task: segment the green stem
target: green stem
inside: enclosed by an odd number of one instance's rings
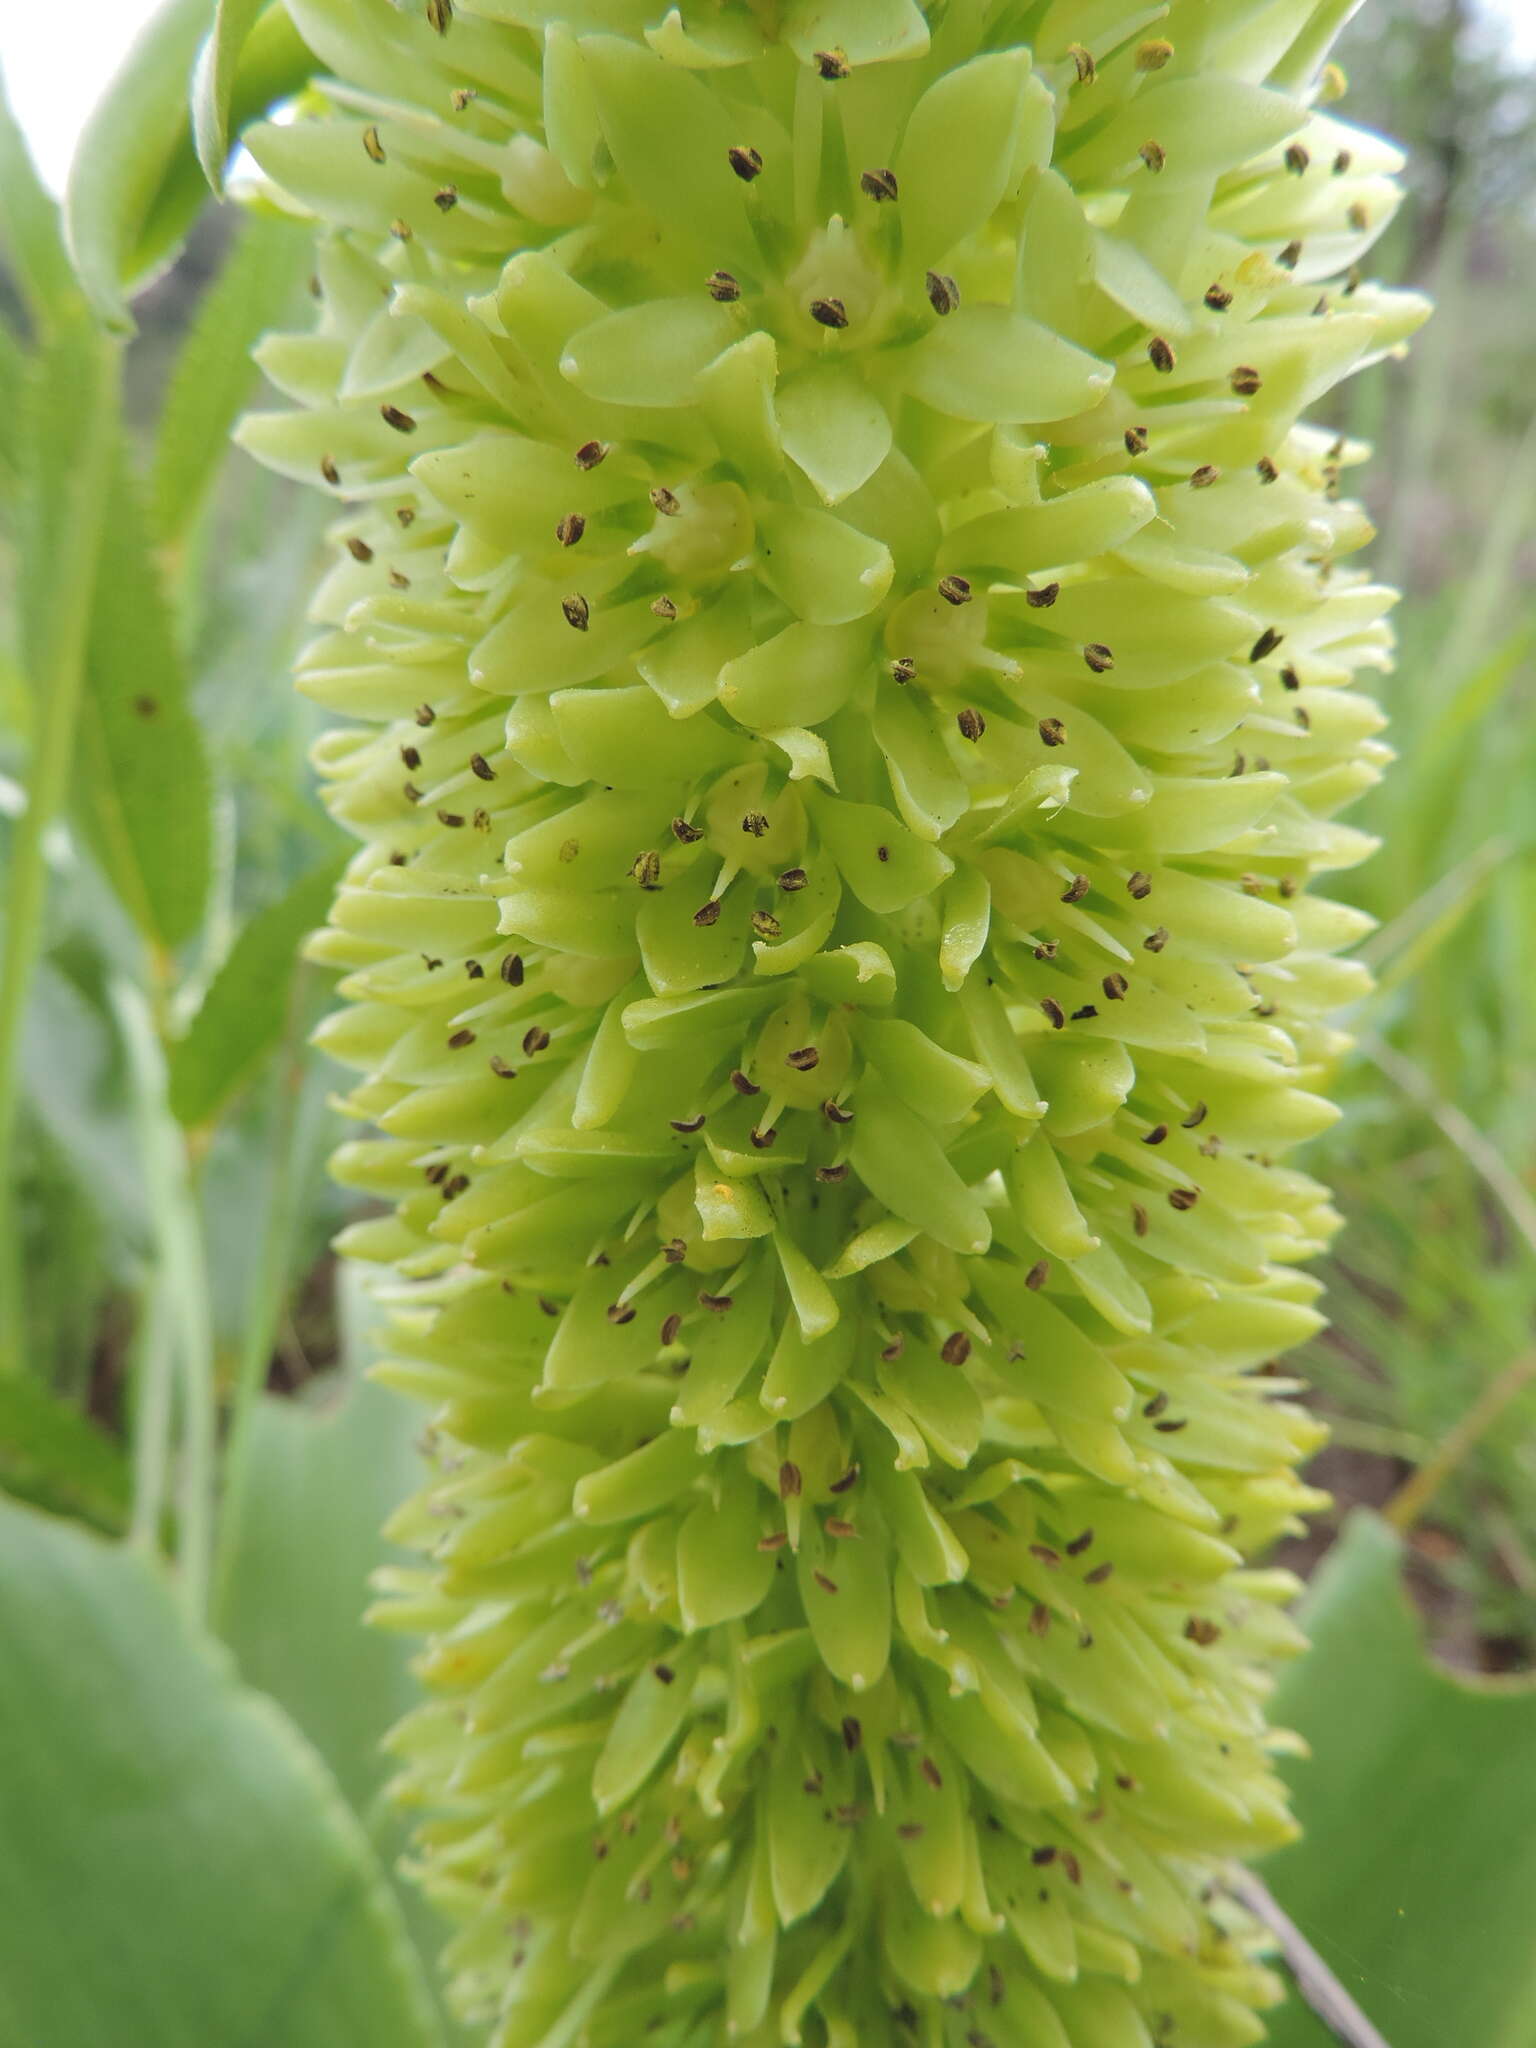
[[[84,679],[90,616],[114,450],[119,387],[116,346],[100,336],[78,355],[83,380],[77,394],[81,430],[74,444],[72,474],[62,491],[49,574],[45,625],[27,656],[37,719],[25,812],[18,825],[7,886],[7,915],[0,964],[0,1371],[21,1371],[26,1347],[15,1150],[19,1116],[20,1056],[24,1017],[42,947],[47,889],[46,833],[63,806],[72,761]]]
[[[268,1145],[270,1167],[261,1252],[245,1322],[223,1462],[223,1489],[217,1538],[212,1607],[212,1619],[218,1627],[226,1604],[249,1492],[249,1452],[254,1414],[259,1403],[287,1296],[294,1220],[310,1146],[303,1131],[306,1072],[298,1024],[303,1013],[305,975],[302,969],[294,976],[283,1044],[274,1067]]]
[[[129,1541],[151,1556],[158,1551],[166,1503],[174,1413],[174,1365],[166,1294],[159,1270],[152,1270],[142,1291],[142,1314],[134,1339],[131,1365],[133,1396],[132,1443],[133,1489]]]
[[[1505,1410],[1536,1378],[1536,1351],[1515,1359],[1485,1387],[1479,1397],[1448,1434],[1442,1446],[1394,1494],[1383,1511],[1385,1519],[1401,1533],[1411,1529],[1431,1505],[1446,1481],[1455,1473]]]
[[[169,1107],[165,1057],[146,994],[131,982],[116,980],[110,993],[128,1060],[156,1255],[155,1291],[163,1289],[166,1306],[164,1341],[173,1358],[180,1391],[181,1435],[177,1490],[178,1508],[177,1554],[183,1598],[191,1615],[200,1619],[206,1613],[211,1573],[217,1421],[214,1381],[214,1344],[201,1221],[186,1140]]]

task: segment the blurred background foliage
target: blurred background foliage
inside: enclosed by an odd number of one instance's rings
[[[322,912],[341,855],[306,766],[319,717],[285,680],[321,555],[325,506],[225,448],[228,427],[260,389],[249,348],[308,288],[305,234],[262,212],[195,211],[176,87],[160,140],[145,141],[143,72],[100,115],[68,204],[91,313],[62,253],[58,224],[0,113],[0,857],[5,947],[0,1013],[0,1490],[131,1545],[100,1557],[174,1557],[182,1617],[162,1615],[154,1572],[125,1594],[192,1659],[218,1635],[316,1773],[330,1772],[329,1853],[376,1888],[364,1976],[396,1985],[398,2009],[338,2003],[380,2045],[448,2038],[407,1920],[419,1910],[380,1874],[397,1847],[376,1742],[409,1697],[403,1651],[358,1623],[383,1516],[406,1489],[415,1419],[362,1381],[367,1315],[326,1249],[346,1211],[323,1166],[338,1131],[323,1062],[305,1045],[326,993],[294,949]],[[1335,1435],[1315,1471],[1337,1504],[1286,1560],[1309,1572],[1353,1506],[1397,1503],[1421,1617],[1441,1655],[1470,1671],[1524,1669],[1536,1645],[1536,1014],[1528,997],[1536,907],[1536,388],[1529,365],[1536,257],[1536,72],[1513,67],[1466,0],[1374,0],[1343,38],[1349,117],[1394,134],[1410,151],[1409,195],[1375,267],[1434,293],[1440,312],[1410,358],[1334,395],[1331,425],[1376,447],[1361,487],[1379,528],[1374,568],[1401,588],[1399,663],[1382,686],[1402,760],[1351,816],[1389,846],[1339,887],[1380,921],[1365,950],[1380,979],[1339,1084],[1347,1114],[1312,1154],[1348,1219],[1327,1272],[1332,1327],[1301,1360]],[[1346,1642],[1352,1601],[1382,1600],[1381,1551],[1359,1537],[1336,1554],[1322,1610]],[[180,77],[205,19],[201,0],[172,0],[156,19],[152,68]],[[1351,1931],[1345,1971],[1364,1989],[1393,1981],[1397,1926]],[[1319,1855],[1285,1881],[1327,1927],[1330,1809],[1313,1817]],[[131,339],[103,340],[117,279],[152,267],[186,235],[179,257],[134,298]],[[1397,2016],[1394,2048],[1463,2036],[1422,1999]],[[143,2032],[70,2033],[67,2046],[184,2037],[146,2006]],[[0,1939],[0,1978],[40,1969],[22,1924]],[[1331,1709],[1295,1688],[1285,1705],[1318,1743]],[[69,1544],[40,1562],[65,1588],[92,1578]],[[1512,1736],[1536,1768],[1536,1720]],[[261,51],[267,93],[287,55]],[[1321,2041],[1303,2015],[1285,2041]]]

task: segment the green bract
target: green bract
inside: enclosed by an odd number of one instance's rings
[[[361,1073],[341,1179],[394,1207],[347,1232],[346,1249],[392,1266],[393,1384],[434,1404],[430,1482],[389,1531],[424,1562],[383,1573],[385,1622],[427,1635],[425,1703],[394,1736],[428,1890],[463,1924],[448,1954],[459,2001],[499,2048],[765,2043],[1231,2048],[1257,2039],[1277,1987],[1219,1869],[1290,1834],[1262,1712],[1272,1662],[1296,1648],[1288,1576],[1249,1564],[1314,1499],[1294,1471],[1320,1434],[1268,1362],[1319,1327],[1306,1261],[1335,1222],[1325,1191],[1284,1159],[1334,1113],[1320,1090],[1363,971],[1337,958],[1364,920],[1307,889],[1369,848],[1337,815],[1386,758],[1358,672],[1386,665],[1389,594],[1346,565],[1370,529],[1339,483],[1363,451],[1301,422],[1303,407],[1408,336],[1424,309],[1354,270],[1394,207],[1394,152],[1322,111],[1339,0],[687,0],[285,1],[322,71],[292,119],[245,138],[277,192],[319,217],[316,329],[263,346],[267,374],[303,408],[249,420],[245,445],[336,497],[340,519],[299,686],[350,721],[319,748],[335,815],[361,842],[316,955],[346,971],[325,1046]]]

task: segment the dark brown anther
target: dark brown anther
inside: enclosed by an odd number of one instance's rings
[[[469,760],[469,765],[473,773],[479,780],[489,782],[497,779],[496,773],[481,754],[473,753]]]
[[[937,585],[939,594],[950,604],[957,607],[971,601],[972,591],[969,580],[955,573],[942,577]]]
[[[610,451],[608,445],[599,440],[593,439],[581,445],[576,452],[574,458],[577,467],[584,472],[590,472],[602,463]]]
[[[466,822],[463,815],[439,808],[436,813],[439,822],[447,828],[454,829],[462,828]]]
[[[718,899],[711,898],[693,913],[692,922],[696,927],[705,928],[713,926],[718,922],[721,912],[721,906]]]
[[[492,823],[489,811],[481,807],[473,811],[472,824],[475,829],[485,833],[490,833]]]
[[[1173,1434],[1181,1432],[1188,1427],[1188,1418],[1179,1418],[1160,1421],[1153,1425],[1157,1433],[1166,1434]]]
[[[1150,895],[1152,888],[1152,877],[1144,871],[1133,871],[1127,881],[1127,891],[1134,900],[1143,900]]]
[[[362,139],[365,152],[374,163],[381,164],[386,161],[386,153],[377,127],[370,125],[363,130]]]
[[[720,303],[734,303],[741,298],[741,287],[737,279],[730,273],[722,269],[716,269],[706,280],[706,289],[713,300]]]
[[[922,1775],[928,1784],[935,1789],[942,1789],[943,1779],[940,1769],[931,1757],[924,1755],[919,1762]]]
[[[799,1467],[792,1462],[787,1460],[780,1464],[778,1475],[778,1490],[781,1499],[797,1498],[802,1494],[803,1480]]]
[[[1201,1647],[1209,1647],[1220,1638],[1222,1631],[1218,1625],[1204,1617],[1191,1616],[1187,1619],[1183,1632],[1185,1638]]]
[[[752,912],[750,922],[753,930],[757,937],[766,941],[773,941],[782,937],[782,927],[779,920],[769,911],[759,909]]]
[[[670,517],[678,517],[682,509],[679,501],[673,492],[665,486],[656,486],[649,491],[650,502],[659,515]]]
[[[1091,1527],[1085,1529],[1076,1537],[1067,1542],[1064,1547],[1067,1556],[1075,1558],[1084,1553],[1092,1544],[1094,1532]]]
[[[1177,1188],[1170,1191],[1168,1197],[1169,1204],[1177,1211],[1184,1212],[1193,1208],[1198,1200],[1198,1190],[1194,1188]]]
[[[1256,663],[1266,658],[1276,650],[1283,641],[1284,635],[1271,626],[1265,628],[1250,650],[1249,659],[1250,663]]]
[[[813,52],[813,60],[819,76],[824,80],[831,82],[842,80],[848,76],[851,68],[845,52],[840,47]]]
[[[740,1069],[733,1069],[729,1077],[731,1085],[737,1093],[745,1097],[752,1097],[761,1092],[761,1088],[750,1080]]]
[[[1040,719],[1038,726],[1039,737],[1047,747],[1057,747],[1066,743],[1067,731],[1063,721],[1054,717]]]
[[[916,663],[911,657],[899,657],[890,662],[890,673],[894,681],[903,685],[911,681],[916,673]]]
[[[653,615],[668,622],[674,621],[678,615],[677,604],[667,595],[661,595],[653,599],[649,607]]]
[[[1053,606],[1059,596],[1061,587],[1059,582],[1053,581],[1037,588],[1025,590],[1026,605],[1032,609],[1047,609]]]
[[[642,889],[655,891],[660,885],[660,855],[654,850],[645,850],[637,855],[628,872]]]
[[[679,816],[672,819],[670,828],[675,838],[682,844],[694,844],[704,837],[703,830]]]
[[[1163,69],[1174,55],[1174,44],[1164,39],[1156,38],[1143,41],[1136,49],[1134,61],[1136,69],[1141,72],[1154,72]]]
[[[1091,53],[1081,45],[1075,43],[1068,46],[1066,54],[1072,61],[1076,75],[1077,82],[1086,84],[1094,82],[1096,75],[1096,62]]]
[[[392,566],[387,573],[387,579],[390,587],[396,590],[407,590],[410,586],[409,578]]]
[[[525,978],[524,962],[518,953],[509,953],[500,961],[499,974],[503,982],[512,987],[522,986]]]
[[[827,1120],[838,1125],[845,1125],[854,1121],[854,1113],[842,1105],[829,1098],[821,1104],[822,1113]]]
[[[516,1071],[504,1059],[500,1054],[491,1055],[488,1063],[492,1073],[501,1079],[516,1079]]]
[[[1192,473],[1189,480],[1192,489],[1208,489],[1220,481],[1221,471],[1217,465],[1205,464],[1196,468]]]
[[[414,713],[415,723],[423,728],[429,727],[435,722],[436,714],[431,704],[423,703],[417,707]]]
[[[662,1254],[666,1263],[670,1265],[680,1264],[686,1258],[687,1248],[685,1241],[680,1238],[673,1238],[662,1245]]]
[[[1093,673],[1105,673],[1113,669],[1115,664],[1112,651],[1101,643],[1091,643],[1083,648],[1083,659]]]
[[[584,632],[589,629],[590,615],[590,607],[587,599],[579,593],[574,593],[561,598],[561,608],[567,622],[573,629]]]
[[[1147,1210],[1140,1204],[1132,1203],[1131,1210],[1134,1234],[1138,1237],[1145,1237],[1148,1232],[1150,1221]]]
[[[1053,1029],[1059,1030],[1065,1027],[1066,1015],[1061,1005],[1053,998],[1047,997],[1040,1000],[1040,1008],[1050,1022]]]
[[[849,321],[845,305],[841,299],[833,297],[819,297],[810,301],[808,309],[812,318],[823,327],[834,330],[847,329]]]
[[[786,893],[794,893],[803,889],[807,884],[808,876],[803,868],[790,868],[777,877],[778,887]]]
[[[741,831],[759,839],[768,831],[770,822],[766,814],[759,811],[753,811],[744,815],[741,821]]]
[[[878,203],[896,201],[899,194],[898,182],[893,171],[888,168],[881,167],[866,170],[861,173],[859,183],[863,193]]]
[[[450,95],[451,104],[455,112],[461,113],[479,96],[474,88],[461,87],[453,89]]]
[[[674,1682],[675,1674],[672,1668],[663,1663],[657,1663],[653,1668],[653,1672],[658,1681],[664,1685],[670,1685]]]
[[[804,1072],[813,1070],[819,1063],[819,1050],[812,1046],[806,1046],[791,1051],[785,1056],[787,1064],[797,1071]]]
[[[1034,1602],[1031,1608],[1027,1624],[1030,1633],[1038,1638],[1043,1638],[1048,1634],[1051,1621],[1050,1609],[1042,1602]]]
[[[1059,948],[1057,941],[1048,939],[1035,945],[1032,950],[1034,957],[1038,960],[1054,960],[1057,956]]]
[[[960,290],[953,277],[930,270],[925,275],[925,289],[933,310],[941,317],[946,317],[959,307],[961,300]]]
[[[459,197],[457,188],[449,183],[434,191],[433,202],[439,211],[445,214],[452,211],[458,203]]]
[[[1165,927],[1159,926],[1149,933],[1143,942],[1144,949],[1154,953],[1160,953],[1167,945],[1170,935]]]
[[[1060,899],[1063,903],[1074,904],[1082,900],[1089,892],[1091,885],[1088,877],[1080,873],[1075,875]]]
[[[826,1534],[838,1540],[857,1540],[859,1533],[854,1523],[842,1517],[833,1516],[827,1518],[823,1525]]]
[[[1284,151],[1284,161],[1287,169],[1294,174],[1299,176],[1305,173],[1311,161],[1310,153],[1300,142],[1293,142]]]
[[[700,1291],[698,1298],[700,1305],[712,1313],[723,1314],[729,1311],[733,1305],[733,1297],[725,1294],[716,1294],[706,1291]]]
[[[1025,1275],[1025,1285],[1031,1291],[1040,1291],[1049,1277],[1051,1268],[1049,1260],[1041,1259],[1033,1264]]]
[[[1070,1021],[1081,1021],[1095,1018],[1098,1014],[1096,1006],[1091,1004],[1086,1004],[1070,1012]]]
[[[1050,1569],[1059,1569],[1061,1561],[1059,1553],[1052,1547],[1040,1542],[1033,1542],[1028,1546],[1029,1554],[1038,1562]]]
[[[849,1169],[846,1162],[817,1167],[815,1177],[820,1183],[835,1184],[846,1178]]]
[[[851,1490],[857,1484],[860,1474],[860,1467],[855,1463],[837,1479],[830,1483],[829,1491],[835,1495],[840,1496]]]
[[[457,1174],[450,1178],[442,1187],[442,1197],[445,1202],[457,1199],[469,1186],[469,1177],[463,1174]]]
[[[418,748],[412,745],[404,745],[399,749],[401,759],[405,766],[412,771],[419,769],[421,762],[421,755]]]
[[[1128,983],[1126,977],[1118,972],[1112,972],[1103,977],[1101,984],[1103,992],[1107,999],[1115,1001],[1124,1000],[1128,992]]]
[[[772,1553],[784,1548],[788,1542],[788,1532],[781,1530],[769,1534],[759,1539],[756,1547],[759,1552]]]
[[[632,1303],[622,1302],[614,1302],[608,1306],[605,1313],[609,1323],[618,1326],[626,1325],[635,1319],[636,1311]]]
[[[383,404],[380,408],[381,416],[391,428],[401,433],[410,434],[416,431],[417,423],[414,417],[393,404]]]
[[[1229,309],[1233,302],[1233,293],[1219,283],[1213,282],[1207,289],[1203,296],[1203,300],[1208,309],[1219,312],[1224,312]]]
[[[958,712],[956,721],[959,732],[964,739],[973,743],[979,741],[985,731],[985,721],[983,715],[973,707],[965,707]]]
[[[522,1049],[525,1055],[531,1057],[548,1048],[551,1041],[549,1031],[544,1028],[536,1025],[530,1027],[524,1035],[522,1041]]]
[[[1242,396],[1254,396],[1262,387],[1262,377],[1257,369],[1248,365],[1239,365],[1230,373],[1229,382],[1234,392]]]
[[[744,181],[750,183],[758,177],[763,169],[763,158],[754,146],[731,146],[727,151],[728,161],[735,174]]]
[[[468,959],[464,963],[467,977],[471,980],[483,979],[485,972],[483,965],[478,959]]]
[[[876,856],[879,861],[883,863],[888,862],[890,856],[888,847],[882,844],[876,846]]]
[[[579,513],[573,512],[567,514],[559,521],[555,530],[557,539],[563,547],[570,547],[581,541],[586,529],[586,519]]]
[[[321,475],[326,483],[334,487],[339,486],[341,481],[340,472],[332,456],[328,454],[322,454],[319,465]]]
[[[1150,138],[1140,145],[1137,154],[1149,171],[1158,175],[1164,170],[1166,163],[1166,150],[1155,140]]]
[[[845,1748],[851,1753],[857,1751],[860,1746],[862,1738],[861,1723],[854,1717],[848,1716],[843,1718],[841,1725],[841,1733]]]
[[[1149,445],[1149,433],[1145,425],[1135,425],[1125,431],[1123,438],[1126,451],[1133,457],[1145,453]]]
[[[972,1345],[969,1335],[963,1331],[954,1331],[947,1336],[940,1350],[940,1355],[943,1362],[952,1366],[962,1366],[971,1355]]]
[[[838,1584],[826,1574],[819,1570],[815,1570],[812,1575],[815,1582],[821,1590],[829,1595],[836,1595],[839,1590]],[[844,1810],[839,1809],[839,1818]]]
[[[453,21],[453,0],[426,0],[426,17],[430,25],[438,35],[446,35]]]
[[[776,1128],[753,1128],[749,1133],[749,1139],[755,1150],[770,1150],[777,1142],[778,1133]]]
[[[1180,1119],[1181,1127],[1187,1129],[1197,1128],[1205,1119],[1208,1113],[1206,1104],[1202,1101],[1197,1101],[1188,1114]]]
[[[457,1030],[448,1037],[447,1044],[448,1048],[453,1050],[462,1049],[475,1042],[476,1034],[471,1028],[465,1027]]]
[[[1289,270],[1295,270],[1302,254],[1303,246],[1300,240],[1292,240],[1280,251],[1275,260],[1280,267]]]
[[[1280,473],[1277,466],[1270,457],[1260,457],[1255,466],[1262,485],[1272,484],[1278,480]]]
[[[1156,335],[1149,343],[1147,351],[1148,357],[1155,371],[1161,374],[1168,374],[1174,369],[1176,362],[1175,352],[1165,338]]]
[[[1364,232],[1369,228],[1370,222],[1369,211],[1363,202],[1357,201],[1350,205],[1346,212],[1346,219],[1349,225],[1358,232]]]
[[[1154,1146],[1162,1144],[1169,1135],[1169,1125],[1165,1122],[1160,1122],[1143,1135],[1142,1142],[1147,1145]]]

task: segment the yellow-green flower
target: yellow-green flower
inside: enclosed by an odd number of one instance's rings
[[[1339,0],[571,0],[285,0],[318,65],[294,117],[245,138],[279,195],[318,218],[315,329],[264,344],[265,371],[301,408],[248,420],[245,445],[337,499],[336,551],[298,683],[347,721],[318,750],[333,812],[361,844],[316,954],[345,972],[324,1045],[360,1073],[341,1179],[394,1206],[346,1233],[345,1249],[388,1266],[394,1385],[432,1404],[429,1483],[389,1530],[424,1561],[382,1573],[385,1622],[426,1635],[424,1703],[393,1737],[427,1890],[462,1924],[448,1952],[457,2001],[499,2048],[855,2048],[1240,2048],[1277,1989],[1219,1869],[1290,1834],[1262,1710],[1274,1660],[1296,1648],[1289,1577],[1250,1564],[1313,1498],[1294,1471],[1319,1434],[1271,1361],[1320,1326],[1303,1266],[1335,1222],[1326,1192],[1285,1158],[1334,1115],[1322,1089],[1363,970],[1339,958],[1364,921],[1308,887],[1370,849],[1337,815],[1386,758],[1358,672],[1386,665],[1389,594],[1348,564],[1370,529],[1340,479],[1364,451],[1301,418],[1338,379],[1404,342],[1424,308],[1356,270],[1395,205],[1395,152],[1328,113]]]

